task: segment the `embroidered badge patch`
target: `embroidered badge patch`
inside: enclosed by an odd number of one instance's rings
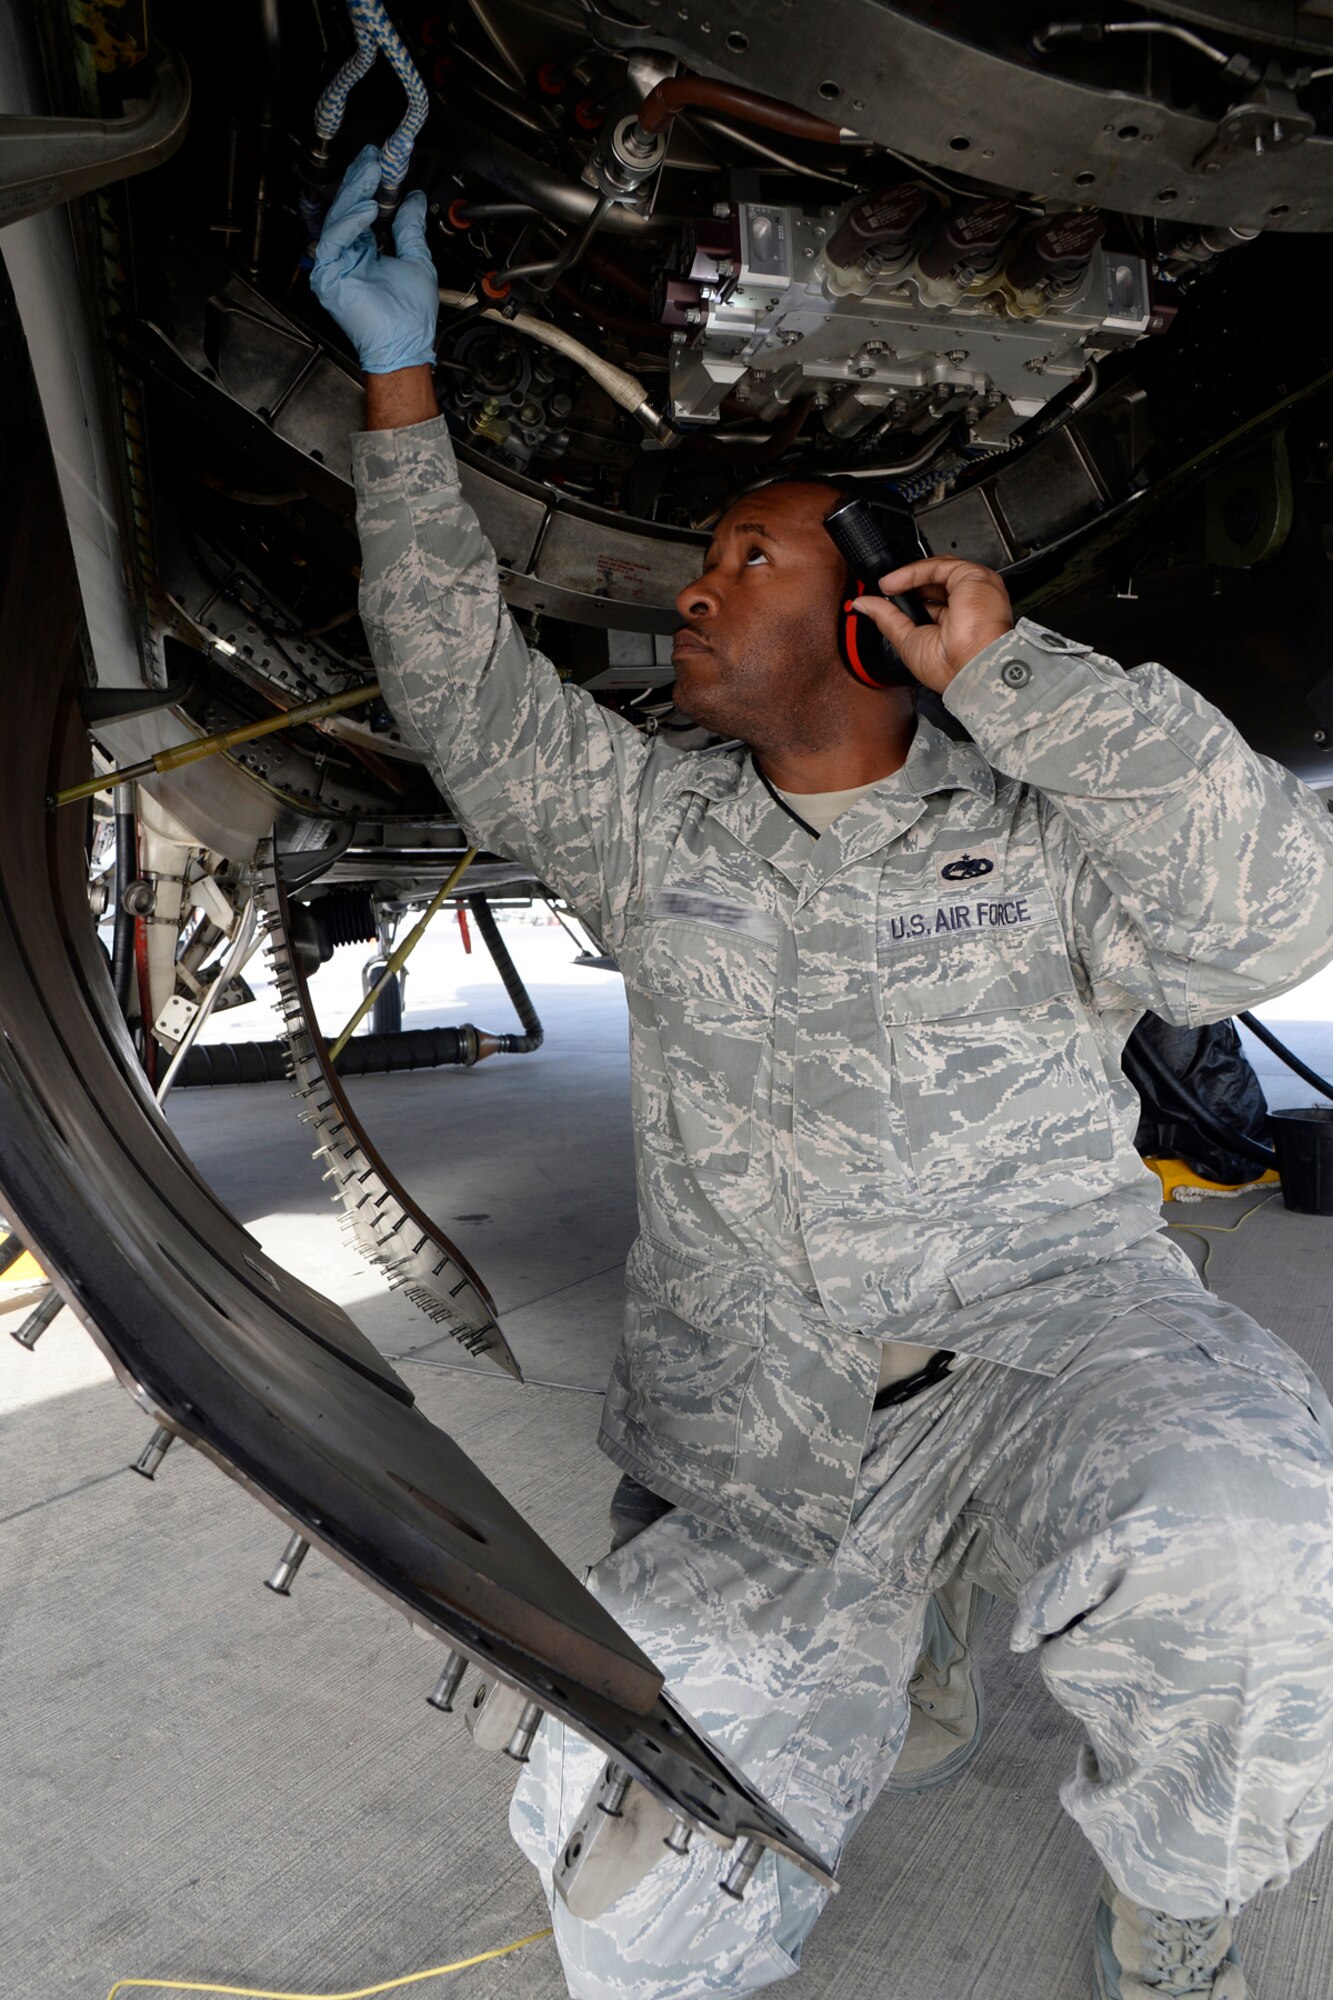
[[[943,883],[954,885],[978,880],[993,873],[997,865],[997,856],[994,846],[981,844],[960,852],[943,855],[939,858],[937,866],[939,878]]]
[[[658,891],[648,913],[654,919],[677,917],[738,931],[764,941],[775,941],[779,933],[778,920],[773,914],[720,899],[698,891],[676,889]]]

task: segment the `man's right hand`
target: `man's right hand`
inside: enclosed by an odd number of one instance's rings
[[[383,375],[434,363],[439,280],[425,239],[426,195],[418,191],[407,196],[393,220],[394,257],[380,255],[373,235],[380,170],[379,149],[367,145],[351,164],[328,214],[317,246],[311,278],[312,292],[353,343],[363,370],[369,375]]]

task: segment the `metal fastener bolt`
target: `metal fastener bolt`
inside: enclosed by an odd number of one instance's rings
[[[742,1900],[746,1889],[764,1854],[764,1845],[758,1840],[753,1838],[736,1842],[736,1857],[726,1875],[720,1879],[719,1885],[726,1895],[736,1901]]]

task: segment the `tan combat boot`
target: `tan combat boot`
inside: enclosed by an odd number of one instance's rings
[[[985,1710],[980,1676],[972,1646],[993,1600],[991,1594],[957,1576],[933,1596],[927,1611],[921,1655],[910,1684],[911,1715],[907,1737],[885,1788],[888,1793],[918,1793],[951,1782],[967,1767],[981,1746]]]
[[[1103,1872],[1094,1930],[1093,1981],[1094,2000],[1175,2000],[1175,1996],[1191,1996],[1193,2000],[1253,2000],[1232,1939],[1232,1921],[1225,1913],[1206,1918],[1179,1919],[1135,1902]]]

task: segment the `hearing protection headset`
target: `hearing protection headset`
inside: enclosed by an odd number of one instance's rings
[[[909,509],[877,502],[873,508],[857,496],[845,498],[826,518],[824,525],[849,568],[848,590],[839,606],[837,634],[839,654],[848,671],[864,685],[883,688],[920,685],[875,624],[852,609],[857,597],[879,593],[879,577],[922,555],[922,547]],[[889,599],[918,626],[933,622],[918,591],[895,593]]]

